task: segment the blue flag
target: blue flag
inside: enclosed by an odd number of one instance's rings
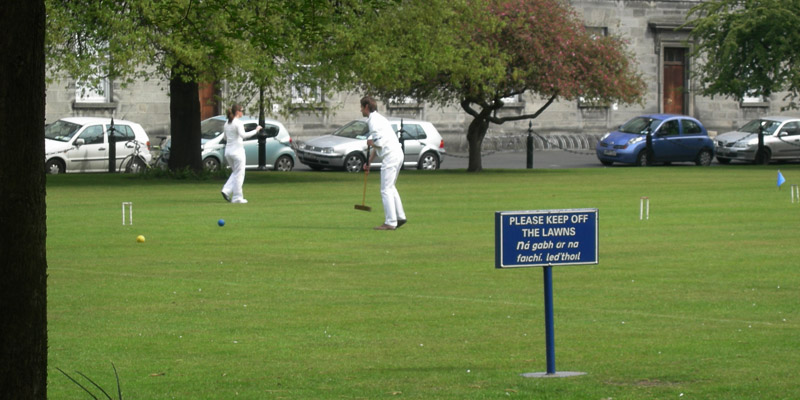
[[[785,179],[779,170],[778,169],[777,181],[777,185],[780,189],[780,187],[786,181]]]

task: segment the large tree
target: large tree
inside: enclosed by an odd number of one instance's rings
[[[48,58],[51,75],[64,73],[88,83],[94,78],[109,78],[129,82],[135,79],[163,78],[169,82],[172,147],[169,167],[174,170],[189,167],[197,171],[202,168],[200,141],[200,109],[197,83],[225,81],[239,98],[227,99],[246,102],[257,92],[271,104],[291,105],[292,86],[325,87],[329,90],[348,87],[351,77],[343,63],[329,63],[318,51],[336,45],[334,32],[340,29],[358,30],[360,16],[368,11],[375,12],[393,7],[400,0],[270,0],[182,0],[160,1],[138,0],[46,0],[48,5]]]
[[[238,21],[244,0],[174,0],[170,1],[80,0],[46,0],[48,8],[48,66],[51,74],[65,73],[74,78],[87,81],[105,78],[129,82],[135,79],[166,79],[169,83],[172,148],[169,168],[178,169],[189,167],[197,172],[203,168],[200,153],[200,109],[197,83],[214,79],[232,63],[236,40],[240,37]]]
[[[709,0],[698,5],[689,12],[688,22],[693,28],[691,35],[696,44],[694,54],[700,62],[695,69],[695,77],[699,83],[703,94],[727,96],[740,100],[745,96],[762,96],[767,97],[776,92],[788,92],[787,98],[793,99],[789,107],[797,108],[795,101],[800,88],[800,32],[797,28],[800,24],[800,0]]]
[[[0,188],[0,225],[3,229],[3,238],[0,242],[0,361],[0,399],[46,399],[47,360],[46,285],[46,220],[44,158],[45,72],[44,46],[45,26],[45,6],[43,0],[7,0],[0,9],[0,24],[4,31],[0,38],[0,77]]]
[[[469,171],[481,171],[481,146],[490,124],[536,118],[558,99],[575,100],[581,97],[602,104],[617,102],[629,104],[640,100],[644,90],[644,82],[633,64],[622,40],[615,36],[597,37],[589,34],[567,3],[559,0],[455,0],[432,3],[404,2],[402,20],[390,15],[378,15],[371,22],[370,36],[361,40],[364,45],[360,62],[362,69],[359,73],[363,89],[378,94],[387,99],[403,96],[410,96],[442,105],[457,104],[473,118],[467,130],[469,149]],[[527,93],[544,100],[544,105],[524,115],[502,116],[498,113],[504,106],[504,99]],[[418,21],[411,28],[406,21]]]

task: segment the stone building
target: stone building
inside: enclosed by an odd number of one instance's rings
[[[636,62],[647,83],[644,105],[592,107],[577,101],[562,101],[554,103],[538,118],[532,121],[532,129],[539,134],[597,137],[639,114],[660,112],[686,114],[700,119],[713,135],[740,126],[750,119],[767,114],[782,114],[783,94],[777,94],[768,99],[752,98],[740,102],[727,98],[710,98],[699,95],[689,78],[693,67],[689,54],[692,45],[688,40],[688,30],[682,27],[689,9],[702,0],[570,0],[589,30],[600,35],[619,35],[628,40]],[[153,139],[169,135],[169,99],[166,81],[138,82],[125,88],[112,82],[104,95],[82,94],[74,81],[63,80],[48,86],[46,120],[53,121],[64,116],[84,115],[111,116],[137,121],[143,125]],[[406,102],[399,104],[380,104],[379,108],[384,114],[429,120],[442,132],[449,152],[466,151],[466,129],[471,119],[457,106],[442,108],[419,103]],[[338,93],[322,99],[334,109],[326,115],[314,113],[294,113],[288,120],[279,117],[297,140],[327,133],[360,115],[358,102],[361,96],[353,93]],[[519,139],[527,134],[529,120],[490,126],[484,148],[516,146],[525,142]],[[521,114],[535,111],[545,101],[528,95],[508,101],[503,112]],[[215,90],[226,91],[225,85],[203,88],[200,94],[204,117],[219,114],[222,109],[211,101]],[[297,94],[297,102],[314,93]],[[585,147],[593,146],[589,140]]]

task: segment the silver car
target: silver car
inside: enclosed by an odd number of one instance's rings
[[[299,161],[315,170],[321,170],[326,168],[341,169],[351,172],[361,171],[367,158],[367,124],[365,118],[352,121],[338,129],[332,134],[314,138],[298,145],[296,151]],[[432,170],[439,169],[445,154],[444,140],[431,122],[410,119],[388,118],[404,149],[404,167]],[[376,158],[371,166],[378,169],[381,165],[380,158]]]
[[[772,160],[779,160],[800,159],[800,118],[779,116],[774,116],[752,120],[736,131],[729,132],[719,135],[714,139],[717,159],[721,164],[728,164],[732,159],[760,164],[767,164]],[[763,142],[764,148],[762,154],[757,154],[759,130],[763,132]]]

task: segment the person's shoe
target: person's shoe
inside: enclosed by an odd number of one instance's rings
[[[373,229],[376,230],[394,230],[397,228],[394,226],[389,225],[385,224],[380,225],[382,226],[378,226]]]
[[[405,224],[406,224],[407,220],[405,219],[401,219],[397,221],[397,229]]]
[[[232,203],[243,204],[247,203],[249,202],[245,199],[236,199],[231,201]]]
[[[231,202],[231,200],[228,194],[226,194],[223,190],[221,193],[223,198],[228,202]]]

